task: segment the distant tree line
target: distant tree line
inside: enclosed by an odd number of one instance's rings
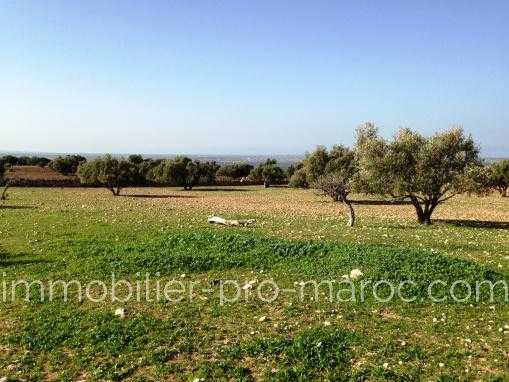
[[[214,161],[204,161],[194,160],[185,156],[178,156],[172,159],[160,160],[144,159],[138,155],[132,155],[125,159],[117,159],[108,154],[90,161],[82,162],[78,165],[77,174],[82,184],[103,186],[110,190],[114,196],[118,196],[123,188],[130,186],[152,185],[181,187],[185,190],[190,190],[199,185],[210,185],[215,183],[217,179],[222,177],[231,180],[236,180],[246,178],[251,181],[262,182],[267,187],[275,183],[281,182],[286,178],[286,174],[277,164],[275,160],[270,159],[254,168],[250,165],[244,163],[219,165]]]
[[[5,168],[11,166],[39,166],[44,167],[48,165],[51,161],[50,159],[44,157],[32,156],[22,156],[18,157],[11,155],[6,155],[1,157],[0,158],[0,164]]]

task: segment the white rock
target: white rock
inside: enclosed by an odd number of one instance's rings
[[[266,321],[267,317],[265,316],[261,316],[258,321],[261,322],[262,322]]]
[[[356,280],[362,277],[363,276],[363,272],[359,269],[353,269],[350,273],[350,279],[355,280]]]
[[[114,315],[122,319],[126,318],[127,314],[127,310],[124,308],[117,308],[115,311]]]

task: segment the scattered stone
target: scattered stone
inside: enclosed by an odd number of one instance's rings
[[[127,309],[123,308],[117,308],[115,311],[114,315],[122,319],[125,319],[127,315]]]
[[[356,280],[362,277],[363,276],[363,272],[359,269],[353,269],[350,273],[349,277],[350,277],[351,280]]]
[[[7,370],[12,371],[16,371],[18,367],[16,364],[10,364],[7,366]]]

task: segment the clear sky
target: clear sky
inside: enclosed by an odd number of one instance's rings
[[[216,0],[200,1],[44,1],[0,0],[0,150],[30,150],[52,152],[80,152],[226,154],[302,153],[318,144],[353,143],[355,126],[365,121],[375,121],[385,136],[391,136],[400,126],[411,127],[428,134],[453,124],[462,124],[481,144],[483,155],[509,157],[509,1],[339,1]]]

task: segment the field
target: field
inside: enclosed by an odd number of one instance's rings
[[[479,300],[432,302],[426,295],[429,283],[438,279],[448,286],[461,279],[463,283],[456,289],[463,298],[476,280],[509,281],[509,198],[460,196],[437,208],[433,226],[416,225],[412,206],[391,204],[356,195],[357,226],[347,229],[342,207],[311,191],[277,187],[266,189],[255,187],[204,187],[188,192],[172,188],[131,188],[115,199],[106,189],[66,188],[11,188],[9,198],[0,207],[0,267],[2,274],[0,313],[0,376],[33,380],[272,380],[276,381],[315,380],[444,380],[509,380],[509,308],[502,289],[496,289],[492,302],[483,290]],[[321,285],[317,296],[311,293],[302,299],[290,289],[298,290],[301,282],[336,280],[358,268],[364,275],[353,283],[357,287],[362,280],[415,281],[404,294],[417,297],[412,303],[394,299],[385,303],[369,293],[364,301],[329,301],[327,284]],[[78,287],[70,287],[66,302],[61,288],[52,301],[40,299],[40,287],[29,287],[29,302],[22,287],[17,288],[14,301],[9,298],[12,280],[42,281],[75,280],[84,284],[99,279],[110,285],[113,276],[140,286],[143,295],[148,289],[152,297],[123,301],[100,300],[101,289],[96,282],[90,293],[97,301],[78,299]],[[253,227],[226,227],[207,224],[207,216],[217,215],[233,219],[257,219]],[[157,282],[172,284],[172,299],[156,299]],[[271,297],[279,287],[281,292],[273,302],[256,297],[258,290]],[[127,282],[118,287],[120,296],[128,295]],[[114,315],[117,308],[126,308],[125,318]],[[380,294],[387,296],[390,290],[382,288]],[[186,291],[175,291],[183,284]],[[153,281],[146,287],[147,276]],[[238,291],[241,297],[233,302]]]
[[[14,166],[6,173],[6,177],[8,180],[17,179],[40,180],[48,181],[63,180],[68,180],[74,177],[63,175],[53,170],[48,167],[34,166]]]

